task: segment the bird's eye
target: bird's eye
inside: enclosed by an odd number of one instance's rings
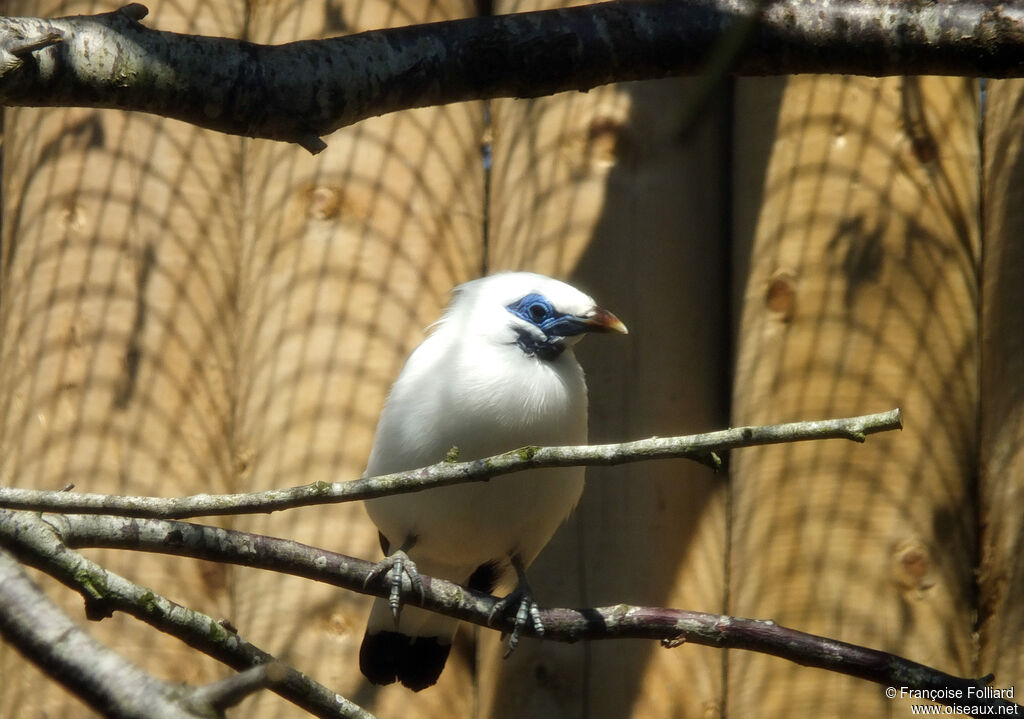
[[[550,322],[559,315],[547,298],[537,293],[530,293],[505,308],[521,319],[543,329],[545,324]]]

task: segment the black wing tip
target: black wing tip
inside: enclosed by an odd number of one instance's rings
[[[445,664],[451,648],[450,642],[443,642],[437,637],[420,637],[412,638],[397,632],[383,631],[374,634],[366,634],[361,645],[359,659],[361,671],[370,682],[377,685],[387,685],[397,681],[413,691],[420,691],[436,684]]]

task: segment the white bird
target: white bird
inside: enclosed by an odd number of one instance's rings
[[[614,315],[568,284],[537,274],[516,272],[498,274],[465,283],[454,290],[452,301],[427,338],[411,354],[393,387],[382,412],[365,476],[375,476],[421,467],[441,461],[456,446],[459,460],[477,459],[528,445],[579,445],[587,442],[587,391],[583,373],[571,349],[584,333],[596,331],[628,332]],[[375,685],[398,681],[416,692],[436,683],[447,658],[459,621],[410,606],[397,613],[402,571],[418,582],[417,571],[490,592],[512,567],[519,582],[502,607],[518,602],[517,627],[535,607],[523,574],[578,502],[583,488],[583,467],[539,469],[494,479],[369,500],[365,507],[379,530],[384,554],[393,553],[378,568],[395,570],[392,600],[376,599],[360,649],[360,669]]]

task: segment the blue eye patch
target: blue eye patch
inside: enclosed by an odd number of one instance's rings
[[[587,325],[580,321],[576,316],[556,311],[548,299],[539,293],[532,293],[511,304],[506,306],[507,310],[524,320],[533,324],[543,331],[547,336],[564,337],[577,335],[586,331]]]

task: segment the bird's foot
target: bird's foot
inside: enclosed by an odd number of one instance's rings
[[[489,623],[493,623],[495,617],[508,612],[515,606],[515,613],[513,629],[508,636],[508,642],[504,658],[509,657],[518,645],[520,629],[531,622],[533,631],[539,636],[543,636],[544,628],[540,615],[538,604],[534,601],[532,591],[526,580],[523,568],[515,560],[514,565],[518,575],[518,581],[515,589],[496,603],[489,616]]]
[[[415,590],[422,601],[425,597],[423,584],[414,561],[410,559],[404,550],[399,549],[378,563],[370,572],[364,582],[364,587],[369,585],[385,572],[390,572],[390,578],[387,580],[390,586],[389,604],[397,627],[401,611],[403,584],[403,575],[408,578],[410,590]]]

